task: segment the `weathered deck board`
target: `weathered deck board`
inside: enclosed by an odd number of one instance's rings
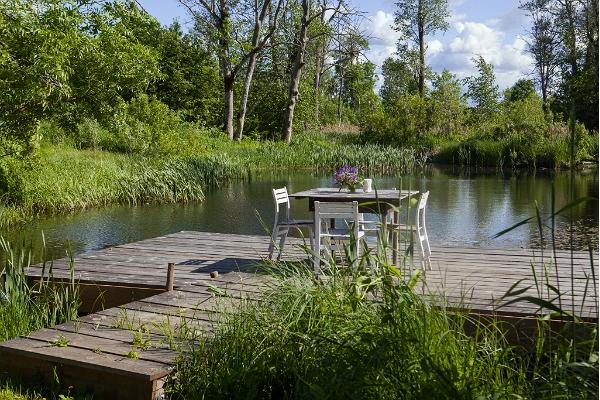
[[[105,296],[111,296],[111,288],[120,287],[124,291],[164,289],[168,263],[175,263],[175,290],[146,297],[134,296],[124,304],[81,317],[75,321],[35,332],[25,337],[0,344],[0,370],[49,378],[56,367],[64,384],[87,387],[95,393],[95,398],[157,399],[178,353],[172,349],[182,344],[178,336],[191,330],[210,336],[224,314],[235,310],[242,299],[256,300],[275,281],[255,268],[265,260],[269,237],[185,231],[164,236],[82,254],[75,258],[75,276],[80,283],[106,291]],[[424,296],[432,297],[442,306],[463,308],[477,314],[499,313],[513,317],[531,316],[540,310],[530,304],[520,303],[497,309],[498,301],[515,282],[522,279],[522,286],[534,286],[531,262],[536,272],[564,292],[563,306],[589,318],[597,318],[597,277],[593,276],[588,253],[556,251],[556,266],[552,262],[553,252],[528,249],[492,249],[435,247],[431,258],[433,269],[425,272],[425,284],[417,288]],[[307,259],[302,240],[290,238],[282,258],[285,262]],[[70,279],[70,260],[63,259],[53,262],[54,278]],[[144,350],[135,345],[134,335],[136,331],[152,342],[152,348]],[[31,279],[39,278],[43,270],[41,265],[31,267],[28,273]],[[62,334],[68,341],[67,347],[58,347],[52,343]],[[132,349],[138,354],[138,360],[126,356]],[[593,254],[594,267],[598,262],[597,252]],[[523,294],[537,294],[533,287]],[[218,277],[210,278],[212,271],[219,271]],[[225,291],[229,297],[222,297],[218,291]],[[99,379],[110,383],[103,385]]]

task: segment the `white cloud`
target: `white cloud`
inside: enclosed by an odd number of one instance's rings
[[[487,21],[487,24],[492,27],[507,33],[507,32],[522,31],[528,26],[529,22],[526,12],[518,7],[515,7],[505,14],[498,18]]]
[[[428,42],[427,45],[427,53],[430,57],[434,57],[438,54],[442,52],[444,48],[443,44],[439,41],[439,40],[435,39],[433,40]]]
[[[427,61],[434,71],[440,72],[444,69],[448,69],[461,79],[476,73],[472,59],[480,55],[487,61],[494,65],[498,85],[503,89],[512,85],[517,80],[525,76],[531,71],[533,62],[526,50],[526,43],[523,37],[515,34],[523,31],[524,15],[520,9],[516,8],[497,19],[483,22],[467,20],[463,14],[453,13],[450,19],[451,27],[443,36],[442,33],[427,39]],[[380,73],[380,67],[386,58],[393,55],[396,50],[396,44],[400,34],[392,28],[394,20],[394,15],[381,10],[366,18],[366,33],[370,36],[370,50],[366,53],[367,58],[377,66],[377,73]],[[456,0],[453,5],[460,4],[462,0]],[[382,85],[380,80],[377,86]]]
[[[511,85],[518,79],[524,76],[531,70],[532,60],[526,51],[526,44],[524,39],[518,36],[510,43],[505,43],[506,33],[496,27],[480,22],[466,21],[454,23],[454,30],[450,32],[449,44],[434,57],[430,58],[431,64],[434,70],[439,71],[445,68],[451,71],[461,78],[467,77],[476,73],[472,59],[480,55],[488,62],[494,65],[496,75],[499,86],[503,89]]]
[[[380,10],[374,15],[367,17],[366,26],[365,26],[367,34],[370,38],[370,43],[373,45],[380,45],[395,46],[396,43],[400,36],[400,33],[393,29],[394,19],[394,15]]]

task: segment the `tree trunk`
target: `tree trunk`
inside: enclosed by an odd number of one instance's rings
[[[315,81],[314,85],[315,91],[315,119],[317,126],[320,126],[319,116],[320,108],[320,90],[321,72],[322,64],[320,46],[316,55],[315,66]]]
[[[299,86],[302,69],[305,63],[304,58],[308,38],[307,34],[308,28],[308,18],[310,7],[310,0],[302,0],[302,7],[303,11],[298,39],[298,48],[293,62],[292,69],[288,91],[288,101],[284,124],[284,140],[289,144],[291,141],[295,107],[297,103]]]
[[[564,4],[565,8],[565,13],[567,20],[567,33],[566,37],[568,53],[568,61],[571,67],[571,76],[574,76],[578,74],[577,54],[576,33],[575,23],[574,19],[575,17],[574,12],[575,14],[574,6],[572,0],[566,0]]]
[[[245,117],[247,109],[247,103],[254,70],[256,65],[257,54],[255,53],[249,58],[246,76],[244,83],[242,95],[240,102],[236,135],[235,139],[239,142],[242,140],[243,131],[244,129]]]
[[[314,85],[316,97],[315,100],[315,120],[318,127],[320,126],[320,86],[322,74],[322,70],[324,61],[324,57],[326,50],[326,39],[322,44],[318,43],[317,47],[317,51],[315,57],[315,83]],[[325,23],[325,12],[322,10],[320,18],[321,24],[324,25]]]
[[[234,108],[234,93],[235,75],[230,72],[224,75],[224,104],[225,108],[224,117],[224,130],[227,134],[229,140],[233,140],[234,138],[233,122]]]
[[[219,61],[221,69],[221,73],[223,78],[224,96],[224,130],[230,141],[234,138],[233,122],[234,104],[234,88],[236,75],[231,66],[229,42],[229,36],[228,27],[230,22],[229,11],[227,0],[220,0],[221,13],[217,25],[220,36],[219,41]]]
[[[338,92],[337,106],[338,126],[341,126],[342,122],[342,93],[344,82],[344,72],[343,68],[340,68],[340,80]]]
[[[423,4],[423,0],[419,0],[418,7],[418,14],[417,18],[418,22],[418,29],[419,51],[419,80],[418,84],[419,94],[422,99],[425,94],[425,60],[424,25]]]
[[[542,95],[542,107],[545,114],[548,114],[549,109],[548,104],[548,78],[543,73],[540,83]]]

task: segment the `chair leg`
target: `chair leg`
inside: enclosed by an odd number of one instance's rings
[[[318,237],[315,233],[315,243],[313,260],[314,268],[314,274],[318,276],[321,272],[320,264],[321,262],[321,246],[320,237]]]
[[[424,225],[423,230],[424,228],[424,238],[425,248],[426,262],[429,270],[431,270],[432,269],[430,259],[431,254],[431,250],[426,229]]]
[[[356,239],[356,246],[355,244],[356,252],[354,262],[356,265],[357,268],[359,264],[360,252],[360,240],[358,239]]]
[[[281,257],[285,243],[287,236],[289,232],[289,228],[284,228],[282,231],[282,233],[279,244],[279,248],[277,260],[279,261]]]
[[[273,228],[270,242],[268,250],[269,256],[268,256],[270,260],[272,260],[275,246],[275,242],[277,238],[279,229],[279,225],[275,225]]]
[[[425,240],[423,239],[422,238],[420,231],[416,231],[417,238],[419,247],[421,262],[422,268],[423,270],[427,269],[427,262],[426,258],[424,245],[423,245]]]

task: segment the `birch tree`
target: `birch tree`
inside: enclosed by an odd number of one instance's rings
[[[264,34],[263,29],[264,24],[274,0],[250,0],[251,4],[233,0],[179,0],[188,10],[201,26],[205,26],[208,30],[204,33],[209,37],[209,41],[217,41],[216,51],[223,82],[224,124],[223,128],[230,140],[236,139],[241,140],[245,118],[248,95],[256,62],[257,55],[264,47],[276,28],[275,24],[269,26],[269,30]],[[246,64],[247,67],[238,117],[237,134],[234,137],[234,91],[235,83],[239,73]],[[244,31],[249,22],[244,17],[250,8],[252,13],[251,32],[249,44]],[[279,12],[284,0],[275,0],[276,15]]]
[[[532,25],[528,41],[528,50],[534,60],[534,71],[535,81],[540,89],[545,110],[547,110],[548,100],[553,83],[559,71],[560,61],[560,37],[559,32],[555,25],[556,21],[549,8],[550,4],[550,0],[529,0],[519,6],[529,14]]]
[[[288,88],[288,99],[285,112],[283,135],[284,139],[287,143],[291,142],[293,128],[294,114],[298,99],[301,74],[305,64],[306,51],[310,40],[314,40],[315,36],[309,35],[309,30],[316,21],[324,20],[330,23],[341,15],[347,15],[349,12],[342,0],[338,0],[334,3],[330,3],[329,0],[322,0],[316,7],[311,0],[300,0],[300,6],[301,12],[299,22],[294,39],[294,51],[292,59],[290,78]]]
[[[399,47],[408,46],[411,50],[416,47],[418,54],[418,87],[420,96],[424,98],[425,92],[426,58],[426,53],[427,47],[425,41],[425,37],[434,33],[439,30],[445,31],[448,27],[447,19],[449,16],[447,0],[398,0],[396,4],[397,8],[395,15],[395,27],[402,35],[400,39]]]

